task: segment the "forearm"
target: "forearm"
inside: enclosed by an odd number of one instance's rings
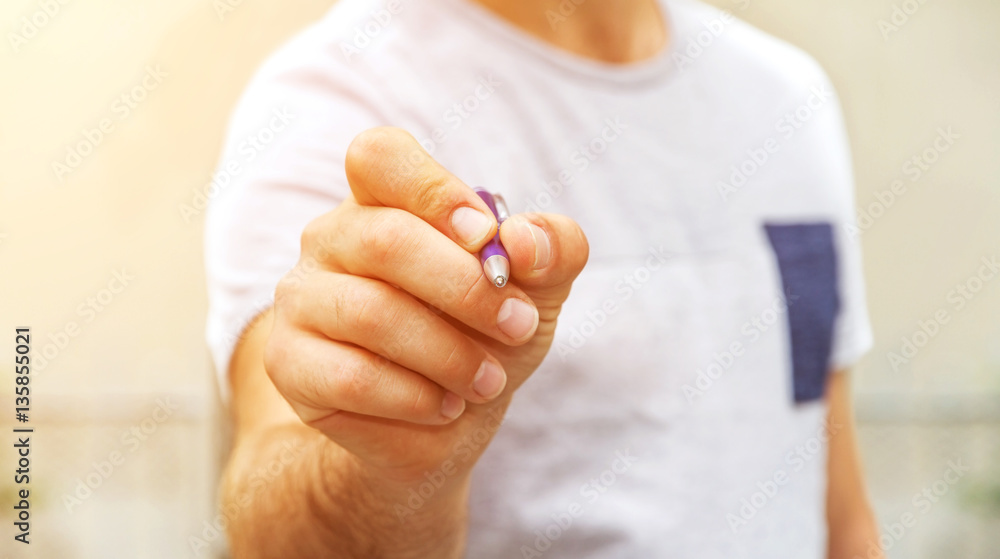
[[[282,557],[380,558],[391,559],[428,558],[453,559],[461,556],[465,540],[467,490],[463,487],[438,496],[401,521],[395,511],[396,503],[405,506],[407,490],[372,478],[345,452],[321,434],[303,425],[292,424],[266,428],[259,433],[243,437],[235,449],[226,471],[222,495],[233,556],[237,558]]]
[[[831,438],[829,442],[828,469],[827,514],[829,528],[828,547],[828,559],[880,559],[884,557],[879,542],[879,535],[873,513],[866,492],[856,438],[856,431],[850,399],[847,373],[842,371],[832,375],[828,385],[829,411],[828,424],[842,426]]]
[[[878,541],[879,535],[872,511],[868,509],[856,513],[852,518],[844,520],[832,527],[829,537],[828,552],[828,559],[853,559],[857,558],[874,559],[882,559],[884,556]]]

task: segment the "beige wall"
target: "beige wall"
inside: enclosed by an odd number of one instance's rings
[[[50,333],[78,332],[35,377],[34,420],[38,429],[37,557],[189,557],[187,542],[211,511],[212,472],[220,445],[211,425],[215,400],[202,330],[206,302],[203,284],[200,216],[185,222],[178,209],[211,174],[228,111],[254,68],[265,54],[332,3],[328,0],[244,0],[220,18],[212,0],[110,0],[70,1],[15,53],[7,33],[21,30],[20,18],[39,11],[37,0],[5,0],[0,8],[0,77],[0,337],[22,324],[34,327],[36,350],[43,350]],[[929,0],[886,40],[877,23],[892,16],[893,3],[881,0],[713,0],[755,24],[806,49],[827,67],[843,99],[855,153],[858,205],[867,206],[898,177],[908,188],[862,235],[876,347],[857,369],[856,386],[866,461],[881,519],[890,524],[912,508],[912,496],[940,478],[950,459],[961,458],[975,467],[949,493],[895,543],[891,557],[988,557],[999,543],[996,517],[1000,373],[1000,279],[990,283],[960,312],[947,299],[950,289],[974,275],[981,257],[1000,253],[1000,59],[1000,4],[989,0]],[[952,318],[910,363],[893,371],[885,356],[940,308]],[[51,166],[105,118],[115,126],[78,168],[59,180]],[[126,458],[88,499],[68,513],[62,499],[115,450]],[[938,128],[950,128],[961,136],[916,183],[904,171],[905,162],[933,144]],[[113,103],[142,82],[148,66],[166,74],[127,115]],[[143,423],[153,431],[136,447],[122,441],[122,432]],[[102,292],[121,268],[134,277],[120,293]],[[177,404],[164,423],[153,422],[157,397]],[[100,312],[77,312],[89,297],[104,297]],[[10,356],[11,341],[0,342],[0,356]],[[10,382],[0,385],[7,411]],[[10,463],[5,443],[1,463]]]

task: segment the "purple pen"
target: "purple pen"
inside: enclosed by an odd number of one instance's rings
[[[509,258],[500,240],[499,225],[510,216],[504,200],[500,195],[494,195],[482,188],[476,187],[475,192],[483,200],[493,213],[498,222],[498,229],[495,235],[479,252],[480,260],[487,278],[498,287],[503,287],[507,283],[510,272]]]

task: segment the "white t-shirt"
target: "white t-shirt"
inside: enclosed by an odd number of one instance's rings
[[[466,182],[503,193],[513,210],[566,213],[580,223],[590,240],[591,256],[560,316],[555,345],[546,360],[515,397],[503,426],[474,470],[468,558],[532,558],[825,558],[826,437],[840,426],[826,426],[823,387],[829,371],[852,365],[871,345],[858,246],[847,230],[853,219],[852,169],[840,108],[823,71],[808,55],[716,10],[691,0],[663,0],[672,32],[671,47],[657,58],[625,67],[599,63],[550,47],[465,0],[392,1],[340,0],[328,14],[273,55],[258,72],[233,115],[207,219],[206,256],[210,296],[208,339],[218,371],[224,374],[242,326],[270,303],[276,282],[298,261],[300,233],[307,222],[336,206],[349,192],[344,170],[345,149],[357,132],[388,124],[408,129],[448,169]]]

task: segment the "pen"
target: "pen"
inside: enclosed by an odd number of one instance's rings
[[[510,216],[504,199],[499,195],[494,195],[482,188],[476,187],[475,192],[487,205],[497,219],[498,225],[497,233],[479,252],[480,260],[487,278],[498,287],[502,287],[507,283],[510,272],[509,258],[500,240],[499,225]]]

